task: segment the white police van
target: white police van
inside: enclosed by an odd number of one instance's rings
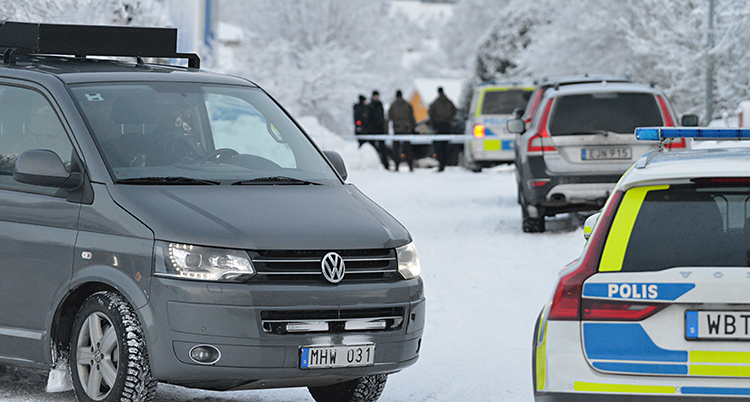
[[[587,220],[585,234],[588,239],[581,256],[562,271],[553,296],[540,315],[535,328],[532,360],[535,401],[635,401],[673,398],[694,401],[750,399],[750,201],[750,148],[708,149],[676,153],[662,152],[663,146],[674,138],[749,140],[750,130],[679,128],[638,128],[635,136],[642,140],[660,140],[662,147],[643,156],[620,180],[601,212]]]

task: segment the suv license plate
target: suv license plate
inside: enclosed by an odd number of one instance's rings
[[[374,364],[375,344],[367,345],[345,346],[326,346],[302,347],[300,355],[300,369],[336,368],[364,366],[370,366]]]
[[[750,312],[746,311],[686,311],[685,316],[685,338],[688,340],[745,340],[750,341]]]
[[[632,152],[631,148],[625,147],[619,148],[584,148],[581,153],[582,157],[582,160],[617,160],[626,159],[628,160],[632,158]]]

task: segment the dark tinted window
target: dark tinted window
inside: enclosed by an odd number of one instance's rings
[[[482,103],[481,114],[486,114],[490,115],[495,114],[501,114],[503,115],[512,114],[515,109],[519,108],[523,109],[527,104],[532,92],[523,90],[502,90],[498,91],[486,91]]]
[[[622,271],[656,271],[675,267],[692,266],[728,266],[747,267],[750,244],[750,222],[747,216],[750,211],[750,188],[707,188],[695,189],[685,186],[666,190],[650,191],[643,202],[634,225],[623,262]]]
[[[662,126],[664,123],[655,96],[651,94],[637,93],[616,93],[601,93],[561,96],[556,99],[554,108],[551,114],[549,124],[549,131],[551,135],[564,135],[587,134],[603,131],[619,133],[633,133],[636,127],[651,126]]]

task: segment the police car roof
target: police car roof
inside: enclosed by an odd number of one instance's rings
[[[705,149],[685,151],[663,151],[655,150],[648,153],[639,159],[631,170],[627,171],[617,188],[628,189],[639,185],[660,183],[669,184],[687,183],[693,178],[717,178],[750,177],[750,142],[747,148],[727,148]]]
[[[549,78],[544,78],[539,82],[539,86],[550,87],[557,85],[569,85],[585,83],[600,83],[604,81],[612,83],[617,82],[633,82],[632,79],[626,76],[616,75],[575,75],[571,76],[565,76]]]

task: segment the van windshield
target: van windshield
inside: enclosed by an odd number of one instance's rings
[[[131,83],[71,85],[71,91],[91,130],[113,177],[117,183],[144,184],[223,184],[267,183],[277,181],[288,184],[307,183],[338,183],[337,176],[310,141],[284,112],[261,90],[249,87],[190,83],[138,82]]]
[[[617,133],[633,133],[636,127],[659,126],[665,125],[660,110],[654,95],[647,93],[608,92],[604,93],[582,94],[561,96],[556,99],[554,108],[551,114],[548,127],[550,135],[581,135],[612,132]]]
[[[714,188],[694,188],[690,186],[672,186],[668,189],[649,191],[641,206],[631,232],[623,262],[622,271],[656,271],[676,267],[699,267],[704,266],[747,267],[750,248],[750,188],[742,187]]]

